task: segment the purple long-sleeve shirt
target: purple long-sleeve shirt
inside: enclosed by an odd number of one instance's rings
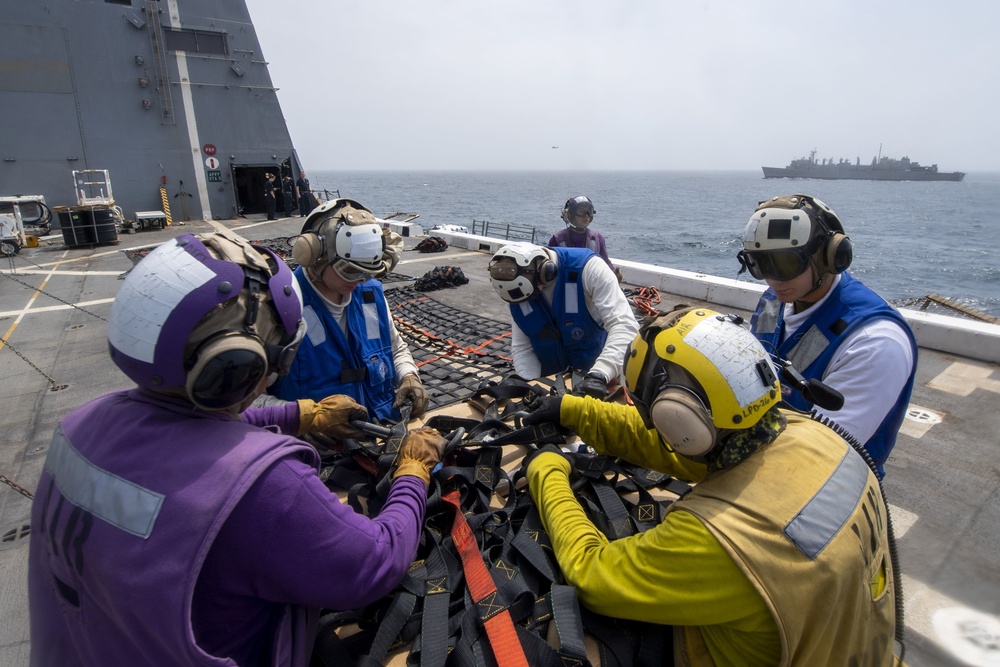
[[[393,483],[386,503],[374,520],[358,514],[321,483],[315,470],[296,459],[286,458],[276,463],[248,490],[227,520],[208,555],[198,581],[192,613],[193,627],[201,645],[212,654],[232,656],[241,665],[240,653],[267,652],[264,645],[247,652],[247,637],[266,638],[271,604],[265,601],[291,601],[309,607],[351,609],[367,605],[390,593],[402,579],[415,556],[424,516],[427,486],[419,477],[402,476]],[[242,421],[262,427],[273,426],[288,434],[296,434],[299,419],[298,404],[294,401],[285,404],[247,409],[242,415]]]
[[[426,484],[417,477],[403,475],[393,483],[386,503],[375,520],[357,514],[324,486],[314,470],[297,461],[285,459],[272,466],[243,497],[223,527],[207,557],[197,585],[192,615],[195,635],[206,650],[217,655],[230,655],[243,665],[236,653],[247,648],[247,637],[265,637],[273,607],[268,601],[287,601],[306,606],[342,609],[361,607],[389,594],[400,583],[415,555],[424,515]]]
[[[38,537],[32,541],[29,568],[33,665],[153,664],[170,667],[193,664],[307,664],[315,615],[319,608],[346,609],[362,606],[383,597],[399,584],[415,556],[424,519],[426,484],[413,475],[396,478],[376,519],[356,514],[318,479],[316,451],[289,434],[298,429],[298,406],[294,403],[247,411],[240,422],[224,414],[199,411],[185,401],[141,390],[111,393],[79,408],[59,422],[36,494],[31,521]]]

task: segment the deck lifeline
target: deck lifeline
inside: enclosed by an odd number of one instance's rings
[[[907,632],[907,663],[912,667],[947,665],[1000,665],[1000,521],[1000,455],[995,440],[1000,428],[1000,376],[992,346],[1000,337],[1000,326],[956,323],[953,331],[941,328],[941,319],[935,316],[922,334],[918,370],[909,416],[887,466],[886,490],[897,531],[904,589]],[[106,320],[122,274],[133,265],[121,250],[152,245],[186,232],[199,233],[225,226],[252,240],[296,235],[302,222],[295,217],[266,222],[244,219],[198,222],[119,236],[119,245],[66,249],[58,236],[13,258],[16,273],[11,278],[6,261],[0,268],[0,357],[3,405],[0,472],[10,483],[0,483],[0,596],[0,666],[28,663],[29,644],[26,585],[30,501],[18,488],[32,493],[58,418],[89,399],[130,384],[106,356]],[[405,252],[395,272],[416,277],[440,265],[461,266],[470,284],[428,294],[456,309],[494,320],[507,320],[506,305],[491,291],[486,271],[490,253],[501,242],[456,234],[445,253]],[[746,283],[620,261],[627,281],[638,286],[657,285],[663,297],[662,310],[681,302],[703,304],[748,315],[754,288]],[[967,340],[987,342],[986,352]],[[409,249],[420,239],[407,239]]]

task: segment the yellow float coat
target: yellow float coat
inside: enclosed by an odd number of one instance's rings
[[[849,664],[851,657],[865,656],[860,664],[890,664],[894,625],[893,589],[884,526],[885,513],[875,478],[856,454],[830,430],[807,419],[788,413],[789,428],[775,441],[733,468],[706,475],[705,467],[672,453],[655,432],[647,430],[633,407],[568,396],[562,400],[561,421],[599,451],[699,484],[681,501],[674,503],[661,525],[636,536],[609,542],[587,517],[568,484],[569,462],[553,453],[532,462],[529,483],[563,572],[587,607],[606,615],[680,627],[682,639],[674,643],[680,665],[780,665]],[[812,560],[782,530],[831,480],[852,482],[857,502],[838,502],[835,493],[831,508],[812,506],[805,519],[838,511],[846,518]],[[791,532],[811,550],[809,526],[796,525]],[[835,475],[843,460],[848,462],[847,470]],[[873,519],[871,531],[865,512]]]

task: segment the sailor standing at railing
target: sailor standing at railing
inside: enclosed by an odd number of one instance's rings
[[[566,227],[554,233],[550,239],[547,245],[551,247],[564,247],[587,248],[591,250],[601,257],[617,275],[617,271],[609,257],[604,236],[599,232],[592,229],[591,225],[597,211],[588,197],[582,195],[568,199],[561,212],[561,218],[566,223]]]

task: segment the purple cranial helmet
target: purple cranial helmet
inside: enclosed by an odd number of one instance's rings
[[[265,374],[286,372],[304,332],[301,297],[293,274],[276,255],[227,231],[197,236],[184,234],[154,249],[129,272],[112,305],[108,329],[109,352],[116,365],[142,388],[163,391],[186,388],[189,399],[206,409],[224,409],[245,399]],[[201,340],[191,340],[196,329]],[[188,346],[198,342],[196,351]]]

